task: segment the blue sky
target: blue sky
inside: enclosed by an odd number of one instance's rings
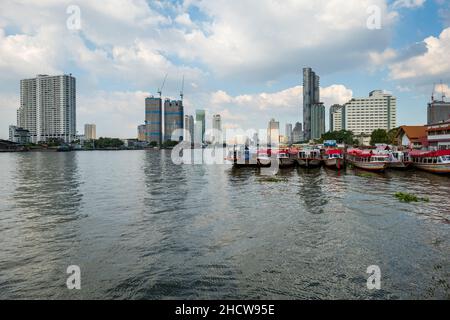
[[[77,109],[78,130],[82,133],[84,123],[96,123],[99,135],[125,138],[136,136],[136,126],[144,122],[144,97],[156,93],[166,73],[168,78],[163,95],[170,98],[178,98],[182,76],[186,77],[185,94],[186,114],[193,113],[195,109],[207,109],[207,126],[213,113],[221,113],[225,128],[264,129],[272,116],[283,124],[301,121],[302,68],[309,65],[321,76],[322,98],[328,108],[332,103],[343,103],[354,96],[367,96],[371,90],[382,89],[392,92],[398,99],[398,125],[426,123],[426,105],[430,98],[433,84],[442,80],[448,96],[450,79],[450,1],[444,0],[258,0],[242,0],[233,3],[223,0],[146,1],[142,0],[78,1],[22,1],[2,0],[0,6],[0,138],[7,138],[8,124],[15,124],[15,116],[19,101],[19,80],[41,74],[71,73],[77,77],[78,92]],[[372,5],[379,9],[380,29],[367,28],[368,10]],[[67,28],[67,20],[73,17],[66,9],[75,4],[80,12],[80,29]]]

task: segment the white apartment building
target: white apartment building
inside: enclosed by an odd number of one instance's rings
[[[335,104],[337,105],[331,105],[329,114],[330,118],[330,130],[331,132],[336,131],[340,131],[343,129],[342,116],[342,112],[343,106]]]
[[[17,126],[30,131],[31,139],[34,144],[41,141],[45,142],[51,139],[60,139],[67,143],[76,139],[76,79],[71,75],[61,75],[57,76],[39,75],[35,78],[21,80],[20,85],[21,98],[20,101],[20,106],[17,112]]]
[[[353,98],[341,108],[344,128],[343,129],[352,131],[355,135],[364,134],[371,134],[376,129],[381,129],[390,130],[396,127],[397,119],[397,111],[396,98],[390,94],[386,93],[381,90],[375,90],[370,93],[368,98]]]

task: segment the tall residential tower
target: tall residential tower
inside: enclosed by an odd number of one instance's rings
[[[17,112],[17,126],[29,130],[31,137],[33,143],[49,141],[51,139],[56,139],[69,143],[76,139],[76,79],[71,75],[61,75],[55,76],[39,75],[35,78],[21,80],[20,85],[20,106]]]
[[[303,68],[303,120],[304,140],[319,139],[325,131],[325,107],[320,101],[320,79],[311,68]]]

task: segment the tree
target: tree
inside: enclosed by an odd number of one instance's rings
[[[330,132],[330,131],[322,135],[321,139],[321,143],[322,142],[326,140],[336,140],[337,143],[344,143],[349,145],[353,145],[354,144],[354,140],[353,131],[341,130],[340,131],[336,131]]]
[[[398,133],[400,129],[399,127],[395,128],[394,128],[388,131],[388,136],[389,144],[396,145],[398,144],[396,138]]]
[[[95,147],[98,149],[116,149],[121,147],[125,144],[124,143],[122,140],[115,138],[104,138],[102,137],[95,141]]]
[[[371,140],[370,144],[373,146],[376,144],[388,144],[389,142],[389,138],[388,133],[386,130],[382,129],[377,129],[373,131],[371,135]]]

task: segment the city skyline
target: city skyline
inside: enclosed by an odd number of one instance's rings
[[[123,1],[124,7],[103,9],[89,2],[79,1],[82,22],[79,30],[68,29],[66,23],[71,14],[65,13],[69,3],[40,4],[3,1],[0,5],[2,15],[10,17],[0,29],[0,65],[2,86],[0,90],[0,138],[8,138],[8,126],[15,123],[15,111],[19,106],[19,81],[40,74],[73,74],[77,79],[77,132],[82,133],[84,123],[97,123],[98,135],[127,138],[136,136],[136,126],[142,122],[142,102],[147,96],[156,95],[166,72],[168,75],[164,98],[176,99],[180,90],[182,75],[186,78],[184,106],[186,114],[194,114],[196,109],[206,109],[206,124],[211,123],[212,114],[222,114],[222,128],[265,128],[269,119],[275,117],[281,124],[303,122],[299,110],[302,104],[301,70],[308,65],[321,76],[321,96],[326,108],[326,122],[328,131],[330,105],[345,103],[354,97],[364,96],[372,90],[381,89],[391,92],[398,100],[398,124],[425,124],[433,84],[443,80],[445,93],[449,96],[450,68],[444,58],[450,54],[450,25],[444,14],[450,5],[441,1],[430,0],[411,3],[378,0],[371,1],[334,1],[350,9],[344,14],[319,1],[308,8],[301,3],[278,6],[271,2],[261,2],[262,14],[255,13],[248,22],[250,28],[243,30],[240,15],[249,4],[245,1],[233,7],[219,1],[213,3],[181,2],[176,4],[139,1]],[[381,29],[371,30],[366,26],[368,4],[378,5],[381,10]],[[270,56],[252,49],[252,45],[266,45],[280,45],[280,50]],[[266,39],[261,24],[266,19],[276,29],[275,38]],[[308,35],[297,36],[292,30],[301,30],[304,23],[315,23],[315,29]],[[231,34],[224,36],[222,28],[226,22]],[[47,12],[50,18],[43,19],[34,12]],[[111,37],[119,28],[124,31],[118,37]],[[438,64],[437,68],[430,68],[430,63]],[[152,77],[142,76],[151,71]],[[311,43],[308,50],[303,43]],[[98,28],[100,21],[105,27]],[[222,59],[215,58],[221,53]]]

